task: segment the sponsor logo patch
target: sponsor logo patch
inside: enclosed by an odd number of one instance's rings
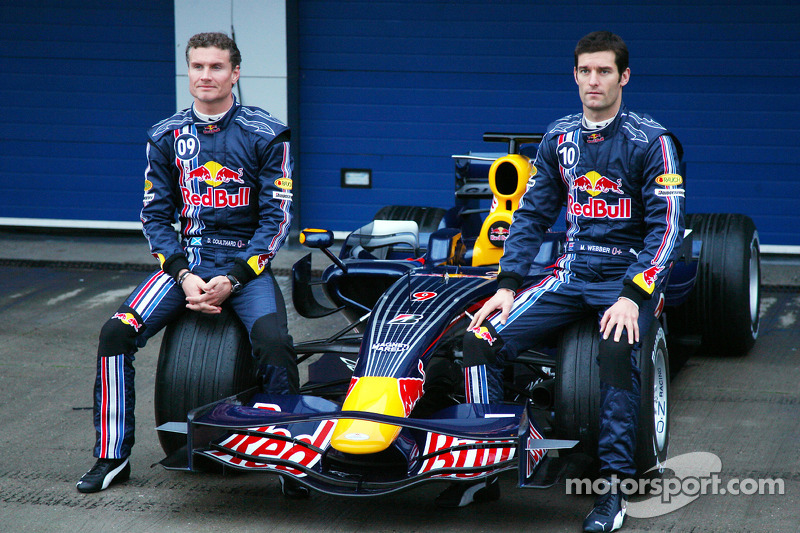
[[[418,323],[424,316],[420,314],[399,314],[387,323],[388,324],[406,325]]]
[[[662,174],[655,179],[656,183],[663,186],[674,186],[681,185],[683,182],[682,176],[675,174]]]
[[[274,181],[276,186],[282,189],[287,190],[291,190],[293,185],[293,183],[292,179],[288,178],[279,178]]]
[[[673,189],[655,189],[656,196],[661,197],[672,197],[670,196],[685,197],[685,189],[679,188]]]
[[[377,351],[392,352],[398,352],[405,351],[409,349],[409,345],[405,343],[393,342],[383,342],[376,344],[372,345],[372,349]]]

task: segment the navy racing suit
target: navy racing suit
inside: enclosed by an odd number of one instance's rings
[[[144,233],[161,268],[142,282],[101,329],[94,397],[94,420],[97,438],[94,453],[97,458],[118,459],[127,457],[134,442],[134,354],[151,337],[185,311],[185,293],[175,280],[179,271],[186,268],[207,281],[218,275],[231,275],[242,284],[242,289],[226,300],[245,326],[268,393],[296,393],[299,387],[295,352],[288,331],[284,301],[269,264],[288,234],[291,220],[292,174],[288,127],[259,108],[239,105],[235,100],[231,109],[216,123],[203,123],[189,108],[153,126],[148,132],[144,198],[141,216]],[[180,239],[173,226],[176,219],[180,221]]]
[[[502,365],[550,334],[587,315],[600,317],[621,297],[628,298],[639,306],[639,331],[644,333],[654,318],[663,281],[680,248],[684,230],[684,188],[679,169],[681,147],[673,135],[649,117],[633,113],[623,105],[613,121],[600,130],[587,131],[582,125],[582,114],[567,116],[550,125],[539,146],[528,188],[514,214],[501,261],[497,287],[515,290],[515,300],[506,324],[500,324],[499,311],[483,322],[490,335],[467,332],[464,337],[464,361],[468,400],[475,402],[502,401]],[[635,363],[639,344],[628,345],[626,333],[617,344],[612,337],[600,343],[601,412],[600,417],[599,456],[601,472],[633,475],[637,417],[639,409],[639,371]],[[548,228],[552,227],[565,204],[567,225],[565,254],[556,261],[551,273],[532,286],[521,289]]]

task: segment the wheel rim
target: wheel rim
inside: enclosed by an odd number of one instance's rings
[[[656,450],[660,452],[664,449],[667,440],[668,428],[668,377],[665,356],[663,348],[659,346],[654,354],[653,369],[653,438]]]
[[[758,328],[759,304],[760,278],[759,249],[759,241],[757,232],[752,239],[750,247],[749,270],[749,280],[750,312],[752,333],[755,338]]]

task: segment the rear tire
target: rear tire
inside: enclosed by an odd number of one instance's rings
[[[155,417],[157,426],[170,421],[186,422],[188,412],[195,408],[241,392],[257,384],[257,366],[251,354],[251,348],[246,330],[237,317],[229,308],[224,307],[220,315],[207,315],[195,312],[187,312],[167,327],[162,340],[156,374],[155,395]],[[186,436],[161,431],[159,435],[159,441],[165,453],[169,455],[186,444]]]
[[[679,327],[688,327],[701,335],[703,346],[713,353],[724,355],[743,355],[751,349],[758,335],[760,295],[760,246],[758,233],[750,217],[738,214],[691,214],[686,216],[686,227],[693,230],[695,238],[702,241],[695,286],[688,301],[677,310]]]

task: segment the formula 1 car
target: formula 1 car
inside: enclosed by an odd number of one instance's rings
[[[474,481],[507,470],[518,470],[520,487],[547,487],[566,474],[589,473],[597,449],[599,398],[597,317],[588,317],[519,357],[506,369],[506,401],[501,404],[464,403],[460,344],[470,317],[495,291],[497,267],[514,209],[525,190],[540,134],[486,134],[484,141],[508,143],[508,153],[456,155],[456,206],[450,209],[400,206],[385,207],[367,224],[349,234],[337,256],[331,250],[334,235],[328,230],[304,230],[299,239],[305,246],[322,250],[333,262],[315,280],[309,254],[293,266],[293,303],[298,313],[310,320],[341,312],[349,325],[320,339],[295,345],[301,361],[316,358],[308,367],[309,379],[297,397],[261,394],[246,334],[231,311],[216,317],[188,313],[165,331],[158,365],[155,404],[159,438],[167,457],[160,463],[168,469],[195,471],[220,467],[290,476],[316,491],[346,496],[369,496],[401,490],[432,481]],[[696,214],[687,216],[687,232],[679,260],[673,264],[652,328],[644,333],[639,358],[642,396],[636,458],[640,476],[658,475],[668,454],[670,419],[670,350],[684,353],[697,346],[724,354],[746,353],[757,338],[760,270],[758,234],[751,220],[744,215]],[[549,231],[526,281],[536,283],[564,251],[564,232]]]

